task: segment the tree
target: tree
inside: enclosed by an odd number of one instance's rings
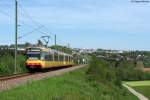
[[[25,43],[25,47],[30,47],[31,45],[31,43],[27,42]]]
[[[57,46],[54,45],[49,48],[53,49],[64,52],[70,54],[72,54],[72,49],[71,48],[67,48],[66,46],[55,45]]]

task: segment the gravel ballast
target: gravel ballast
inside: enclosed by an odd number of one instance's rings
[[[80,66],[76,66],[72,67],[59,70],[53,71],[48,72],[44,73],[35,74],[23,77],[12,79],[4,81],[0,81],[0,91],[7,90],[21,85],[34,81],[40,80],[44,78],[52,77],[61,75],[67,72],[73,71],[77,69],[85,67],[87,65],[78,65]]]

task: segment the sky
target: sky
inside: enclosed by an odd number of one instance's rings
[[[100,48],[107,49],[130,50],[150,50],[150,45],[149,47],[150,39],[150,3],[134,3],[129,0],[18,0],[19,4],[18,10],[18,20],[19,24],[18,29],[18,36],[22,36],[27,33],[31,33],[17,40],[19,43],[23,43],[27,42],[36,43],[38,39],[42,39],[40,37],[44,35],[50,35],[51,37],[49,45],[54,45],[54,34],[58,35],[57,36],[57,43],[61,45],[66,45],[69,43],[71,47],[76,48]],[[15,22],[14,18],[15,10],[15,0],[0,0],[0,45],[5,44],[13,44],[15,37]],[[34,31],[32,31],[39,28],[41,29]]]

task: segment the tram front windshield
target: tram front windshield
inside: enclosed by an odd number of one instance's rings
[[[28,52],[27,55],[27,59],[32,60],[40,60],[40,54],[41,56],[40,52]]]

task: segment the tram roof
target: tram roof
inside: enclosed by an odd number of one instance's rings
[[[26,50],[33,49],[36,51],[37,50],[44,51],[52,53],[56,53],[68,56],[73,56],[70,54],[68,54],[54,49],[43,47],[29,47],[27,48],[26,49]]]

